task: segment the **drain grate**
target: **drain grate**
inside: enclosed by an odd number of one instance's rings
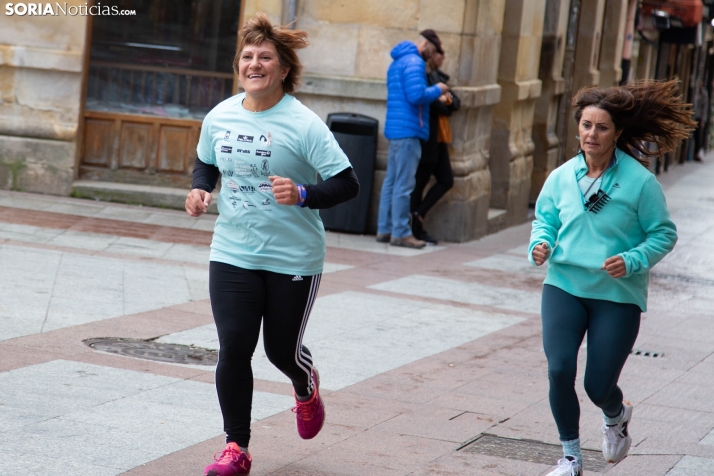
[[[534,440],[507,438],[489,434],[482,434],[462,448],[462,451],[530,462],[549,465],[553,465],[563,457],[562,446],[549,444]],[[589,471],[602,472],[612,465],[605,462],[600,451],[582,449],[583,468]]]
[[[633,349],[630,354],[632,355],[644,357],[659,358],[661,358],[665,356],[664,352],[656,351],[652,351],[640,349]]]
[[[165,344],[152,341],[126,338],[93,338],[82,341],[94,350],[149,360],[170,363],[207,365],[216,365],[218,358],[217,351],[197,347],[175,344]]]

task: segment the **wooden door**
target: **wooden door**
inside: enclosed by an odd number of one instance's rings
[[[190,187],[191,175],[202,121],[165,118],[99,111],[85,111],[84,152],[79,171],[80,178],[118,182],[180,187],[185,188]]]

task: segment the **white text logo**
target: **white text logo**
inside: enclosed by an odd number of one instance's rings
[[[61,15],[78,16],[136,16],[136,10],[121,10],[116,6],[102,6],[101,3],[94,5],[85,4],[83,5],[68,5],[66,2],[62,3],[7,3],[5,6],[5,14],[8,16],[18,15],[19,16],[57,16]]]

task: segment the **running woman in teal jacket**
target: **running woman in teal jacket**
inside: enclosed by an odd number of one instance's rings
[[[638,334],[641,312],[646,311],[649,270],[672,250],[677,240],[676,228],[670,217],[662,188],[648,168],[650,158],[674,149],[678,141],[688,137],[695,124],[691,117],[691,106],[682,102],[676,81],[658,82],[649,81],[622,87],[581,89],[573,100],[578,128],[580,149],[577,155],[549,175],[538,198],[529,249],[530,263],[539,266],[550,260],[542,297],[543,342],[548,364],[550,405],[564,450],[564,457],[548,476],[580,476],[582,472],[579,427],[580,410],[575,384],[578,351],[587,331],[587,358],[584,386],[591,401],[603,411],[603,454],[607,462],[617,463],[626,456],[631,444],[628,428],[633,408],[623,397],[618,379]],[[645,142],[656,143],[656,150],[647,149]]]

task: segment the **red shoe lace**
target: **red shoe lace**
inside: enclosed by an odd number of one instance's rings
[[[296,406],[292,408],[292,411],[298,415],[303,421],[307,421],[311,420],[318,409],[318,402],[317,398],[313,398],[309,401],[305,402],[296,401]]]

